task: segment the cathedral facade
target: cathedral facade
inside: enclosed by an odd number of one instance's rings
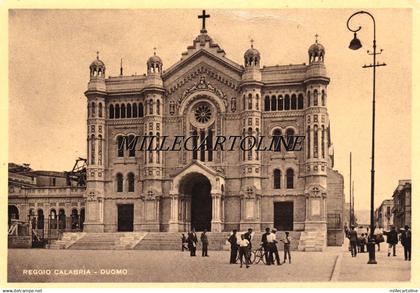
[[[333,157],[328,110],[327,88],[330,81],[324,63],[325,49],[317,40],[308,49],[308,64],[261,66],[261,53],[252,45],[244,54],[243,65],[228,59],[225,52],[210,36],[205,28],[204,19],[202,29],[179,61],[166,69],[162,60],[155,54],[147,59],[147,74],[129,76],[123,75],[106,77],[106,65],[97,57],[90,66],[90,78],[86,93],[88,108],[87,128],[88,162],[87,170],[85,232],[145,231],[178,232],[192,230],[219,232],[252,228],[258,232],[270,226],[282,231],[301,231],[303,239],[321,246],[339,244],[342,240],[344,200],[342,175],[333,170]],[[305,136],[301,150],[288,151],[282,146],[261,153],[255,147],[248,150],[206,149],[169,151],[129,149],[120,145],[126,138],[148,135],[158,137],[154,143],[159,146],[159,137],[194,136],[193,144],[202,145],[204,139],[210,146],[218,136],[290,137]]]

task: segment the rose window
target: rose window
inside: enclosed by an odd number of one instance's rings
[[[200,104],[202,105],[197,106],[194,112],[195,119],[199,122],[202,123],[206,123],[211,119],[212,115],[211,109],[209,105],[205,104]]]

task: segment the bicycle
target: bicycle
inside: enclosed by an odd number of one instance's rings
[[[264,248],[261,246],[257,249],[253,249],[255,250],[251,251],[251,255],[248,256],[251,264],[257,264],[261,262],[262,260],[263,264],[266,264],[264,252]],[[240,262],[239,253],[236,259],[236,263]]]

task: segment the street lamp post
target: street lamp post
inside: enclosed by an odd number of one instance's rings
[[[367,14],[372,19],[373,23],[373,52],[367,51],[368,55],[373,55],[373,63],[369,65],[362,66],[362,68],[373,68],[373,81],[372,104],[372,129],[371,172],[371,196],[370,219],[370,235],[368,243],[369,259],[368,264],[376,264],[375,253],[375,244],[374,231],[375,227],[374,222],[374,198],[375,176],[375,99],[376,77],[376,67],[383,66],[387,65],[384,63],[380,63],[376,61],[376,56],[382,53],[382,48],[378,53],[376,47],[376,26],[375,19],[371,13],[364,11],[358,11],[350,16],[347,21],[347,29],[354,33],[354,37],[350,43],[349,48],[353,50],[359,50],[362,46],[361,42],[357,37],[357,32],[361,30],[361,26],[353,30],[349,25],[351,18],[359,14]]]

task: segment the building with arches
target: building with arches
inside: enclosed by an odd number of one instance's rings
[[[87,184],[84,196],[86,203],[85,232],[145,231],[178,232],[193,229],[220,232],[235,229],[244,230],[250,227],[257,231],[273,226],[281,230],[301,231],[302,247],[320,247],[342,243],[344,199],[343,178],[338,172],[333,170],[334,160],[330,130],[331,125],[328,113],[327,87],[330,81],[325,68],[325,48],[316,40],[307,51],[308,63],[289,65],[262,66],[263,57],[253,44],[245,51],[242,65],[230,59],[226,53],[208,34],[204,19],[201,31],[182,55],[180,61],[165,69],[162,59],[154,53],[146,62],[146,75],[122,75],[106,77],[106,64],[97,57],[90,66],[90,78],[86,92],[88,111],[88,153]],[[271,137],[300,135],[306,137],[302,151],[287,151],[281,146],[270,152],[259,152],[252,148],[246,151],[234,151],[205,149],[173,151],[127,149],[124,145],[136,136],[155,135],[153,146],[159,146],[163,136],[194,136],[193,145],[212,144],[217,135],[246,135]],[[302,48],[302,60],[306,49]]]

